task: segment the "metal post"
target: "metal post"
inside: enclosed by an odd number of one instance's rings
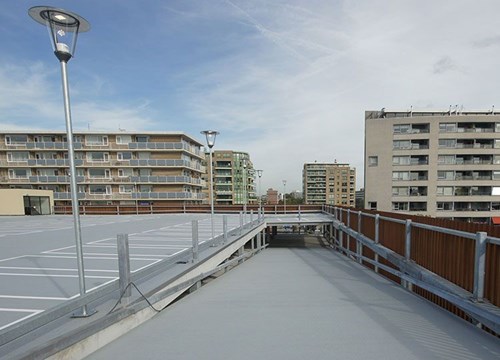
[[[301,219],[301,206],[299,203],[298,208],[298,218],[300,222]]]
[[[347,209],[347,223],[346,225],[349,230],[350,228],[350,209]],[[348,250],[349,252],[350,250],[350,236],[347,234],[346,233],[347,242],[346,246]]]
[[[198,247],[199,241],[198,224],[198,220],[192,220],[192,261],[193,263],[197,263],[199,259],[199,251]]]
[[[486,243],[487,233],[485,232],[477,232],[476,235],[475,251],[474,272],[473,299],[475,301],[479,302],[483,302],[484,294],[485,269],[486,247],[487,241]]]
[[[70,187],[74,224],[74,228],[76,244],[77,263],[79,280],[79,287],[80,297],[86,293],[86,287],[84,274],[83,249],[81,235],[81,228],[79,212],[78,194],[74,151],[72,126],[68,80],[67,69],[67,61],[60,61],[61,69],[64,104],[68,149],[68,153],[70,169]],[[86,317],[92,315],[95,311],[90,314],[85,304],[79,311],[72,315],[75,317]]]
[[[411,259],[411,225],[412,221],[408,219],[407,219],[405,223],[405,247],[404,252],[405,260],[409,262]],[[411,291],[412,289],[412,284],[404,280],[400,281],[404,287]]]
[[[130,278],[130,268],[129,245],[129,241],[128,234],[118,234],[117,237],[118,264],[119,272],[119,286],[121,298],[121,302],[123,306],[127,306],[130,302],[131,293],[131,289],[129,285],[131,281]]]
[[[252,226],[253,224],[253,210],[254,209],[250,210],[250,222]]]
[[[223,244],[227,243],[228,238],[227,225],[228,227],[227,220],[227,215],[223,215]]]
[[[239,228],[239,232],[240,236],[242,234],[243,224],[243,216],[241,210],[239,213],[240,226]]]
[[[360,240],[358,239],[357,238],[356,246],[356,250],[358,257],[358,261],[361,265],[362,261],[362,244]],[[358,211],[358,222],[357,227],[358,231],[357,231],[359,235],[362,235],[361,227],[362,223],[362,212],[360,211]]]
[[[375,216],[375,240],[374,238],[375,244],[379,244],[379,230],[380,216],[381,215],[377,214]],[[375,263],[378,264],[379,260],[379,256],[376,252],[374,255],[374,257]],[[376,265],[375,264],[374,270],[377,274],[379,271],[379,267]]]
[[[212,149],[210,148],[209,147],[210,176],[210,189],[211,209],[211,230],[212,240],[214,237],[214,206],[213,181],[213,176],[212,155]]]

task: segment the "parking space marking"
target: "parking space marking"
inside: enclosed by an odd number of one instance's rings
[[[6,266],[0,266],[0,269],[22,270],[35,270],[46,271],[44,270],[52,271],[70,271],[74,272],[79,270],[78,269],[74,269],[70,268],[71,269],[65,268],[51,268],[31,267],[26,267]],[[85,269],[85,272],[104,272],[117,273],[120,271],[116,270],[109,270],[89,269]]]
[[[51,277],[72,278],[78,278],[79,276],[80,275],[62,274],[39,274],[33,273],[29,274],[21,273],[1,273],[0,271],[0,276],[22,276],[43,277]],[[116,277],[105,276],[85,275],[85,278],[94,279],[115,279]]]
[[[0,313],[1,311],[10,312],[30,312],[32,313],[28,315],[9,323],[3,326],[0,326],[0,330],[1,330],[24,320],[40,313],[44,311],[45,310],[25,309],[14,309],[4,308],[0,308]]]
[[[66,297],[48,297],[30,296],[10,295],[0,295],[0,298],[9,299],[17,299],[36,300],[51,300],[64,301],[70,299]]]

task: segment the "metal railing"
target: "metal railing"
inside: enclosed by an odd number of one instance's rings
[[[467,319],[471,319],[477,325],[481,325],[498,335],[500,331],[500,276],[497,270],[500,266],[500,238],[494,236],[500,234],[500,229],[479,224],[468,224],[439,219],[389,213],[379,213],[371,211],[361,211],[324,205],[323,210],[333,216],[333,225],[327,236],[333,247],[391,280],[398,282],[408,290],[416,293],[452,312]]]

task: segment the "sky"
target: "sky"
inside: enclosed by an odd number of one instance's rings
[[[283,190],[282,180],[287,180],[286,191],[301,190],[303,163],[315,161],[349,163],[357,170],[357,188],[363,187],[364,111],[385,108],[399,110],[448,110],[450,105],[460,105],[466,110],[485,110],[500,106],[500,28],[498,20],[500,0],[152,0],[144,1],[118,0],[52,1],[40,4],[34,1],[4,1],[0,19],[0,129],[65,129],[59,64],[51,49],[47,31],[27,15],[30,7],[40,5],[59,7],[77,13],[91,23],[90,31],[79,35],[75,56],[68,64],[74,130],[182,131],[204,142],[200,131],[208,129],[220,131],[214,149],[248,151],[255,168],[263,170],[262,187]]]

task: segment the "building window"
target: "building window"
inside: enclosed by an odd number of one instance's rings
[[[411,141],[409,140],[394,140],[393,143],[393,149],[411,149]]]
[[[101,195],[108,195],[112,194],[112,190],[110,185],[104,185],[98,184],[100,185],[89,185],[89,192],[90,194]]]
[[[409,173],[407,172],[396,171],[394,172],[392,177],[393,181],[401,181],[410,180]]]
[[[437,202],[436,205],[437,210],[440,211],[452,211],[453,209],[453,202]]]
[[[119,193],[123,194],[124,193],[132,193],[134,190],[134,185],[120,185],[119,188]]]
[[[456,139],[439,139],[438,144],[439,148],[455,148],[457,143]]]
[[[116,143],[119,144],[127,144],[132,142],[132,136],[130,135],[117,135],[116,138]]]
[[[438,186],[437,189],[437,195],[440,196],[453,196],[453,187],[449,186]]]
[[[392,195],[395,196],[408,196],[409,194],[409,188],[407,187],[392,187]]]
[[[368,209],[371,210],[377,210],[377,202],[368,202]]]
[[[92,169],[88,169],[88,174],[89,178],[100,179],[109,179],[110,177],[110,171],[109,169],[93,168],[95,169],[90,168]]]
[[[133,176],[133,169],[127,168],[123,169],[118,169],[118,177],[128,177]]]
[[[85,145],[90,146],[104,146],[108,145],[108,137],[105,135],[86,135],[85,138]]]
[[[410,165],[410,156],[393,156],[393,165]]]
[[[10,162],[27,162],[29,158],[29,153],[27,152],[16,152],[10,153],[11,152],[7,153],[7,161]]]
[[[108,153],[100,152],[88,152],[87,155],[87,160],[91,162],[108,162],[109,160],[109,155]]]
[[[117,155],[117,160],[124,161],[133,159],[132,152],[118,152]]]
[[[23,145],[27,143],[28,141],[28,136],[26,135],[8,135],[6,136],[5,137],[5,144],[8,145]]]
[[[457,124],[455,123],[440,123],[439,126],[439,132],[457,132]]]
[[[445,164],[454,164],[456,163],[456,159],[455,155],[438,155],[438,164],[442,165]]]
[[[12,179],[27,179],[31,174],[31,173],[30,169],[25,169],[20,168],[16,169],[10,169],[8,170],[9,178]]]
[[[438,171],[437,174],[438,180],[454,180],[454,171]]]
[[[392,210],[397,211],[401,211],[399,210],[406,211],[408,210],[408,203],[406,202],[393,202],[392,205]]]
[[[403,134],[410,133],[411,131],[411,125],[409,124],[394,124],[393,127],[393,133],[396,134]]]

